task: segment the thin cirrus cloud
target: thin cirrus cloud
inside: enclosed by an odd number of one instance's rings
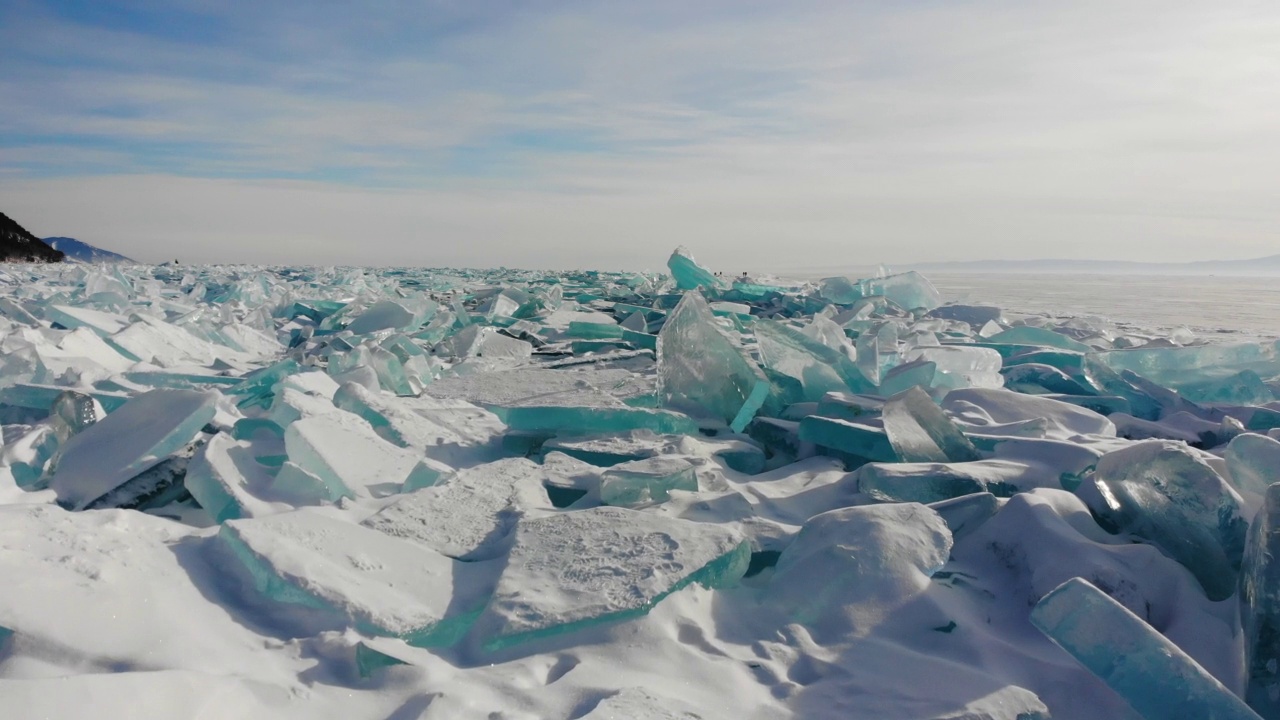
[[[1142,258],[1158,246],[1163,258],[1249,257],[1268,253],[1280,228],[1280,204],[1272,170],[1279,160],[1280,8],[1272,3],[912,2],[397,3],[17,2],[0,12],[0,191],[9,212],[41,235],[69,234],[148,260],[180,254],[193,261],[636,267],[661,265],[665,247],[685,243],[711,264],[788,268],[994,257]]]

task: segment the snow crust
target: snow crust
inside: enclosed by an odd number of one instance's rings
[[[1223,344],[1083,318],[1056,319],[987,306],[951,304],[919,273],[810,281],[718,275],[680,247],[663,274],[497,270],[12,265],[0,279],[0,718],[518,718],[991,720],[1279,716],[1280,616],[1280,354],[1274,341]]]

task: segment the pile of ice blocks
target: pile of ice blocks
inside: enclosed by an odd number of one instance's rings
[[[8,265],[0,273],[0,694],[0,716],[19,706],[64,709],[40,684],[61,677],[68,703],[134,695],[172,684],[229,699],[230,716],[315,717],[352,710],[336,697],[385,692],[399,700],[379,717],[474,717],[525,705],[538,717],[1280,718],[1280,354],[1276,343],[1222,344],[1122,330],[1097,318],[1062,322],[949,303],[918,273],[807,282],[717,275],[677,249],[666,274],[398,269]]]

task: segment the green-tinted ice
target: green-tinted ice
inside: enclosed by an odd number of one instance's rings
[[[1092,479],[1092,487],[1083,486],[1076,492],[1084,498],[1102,526],[1112,532],[1124,532],[1147,540],[1188,569],[1200,583],[1210,600],[1222,601],[1234,594],[1244,546],[1246,523],[1241,515],[1238,497],[1207,463],[1185,445],[1169,441],[1148,441],[1109,453],[1099,460]]]
[[[718,326],[704,298],[697,291],[689,291],[668,317],[658,338],[658,362],[659,390],[664,404],[679,409],[700,410],[722,420],[737,432],[741,432],[767,399],[771,385],[758,366],[743,355],[741,348]]]
[[[976,448],[936,404],[917,386],[890,398],[885,404],[882,413],[885,432],[901,462],[966,462],[980,459]]]
[[[1176,645],[1122,605],[1085,580],[1077,577],[1066,582],[1040,600],[1031,613],[1031,622],[1053,641],[1114,690],[1146,720],[1169,720],[1175,718],[1226,720],[1259,720],[1258,715]]]
[[[607,505],[627,507],[667,501],[670,490],[681,490],[698,491],[698,482],[693,465],[686,460],[679,458],[654,457],[620,464],[612,467],[601,475],[600,493],[601,499]]]
[[[724,283],[711,272],[699,265],[688,250],[683,247],[678,247],[671,255],[667,264],[672,276],[676,282],[677,288],[684,290],[694,290],[699,288],[718,289],[724,287]]]

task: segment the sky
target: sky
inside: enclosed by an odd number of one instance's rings
[[[1050,258],[1183,261],[1258,257],[1280,251],[1280,2],[1166,0],[790,2],[700,0],[627,2],[466,0],[328,2],[189,0],[5,0],[0,3],[0,209],[39,236],[69,236],[146,261],[629,269],[662,268],[671,249],[684,244],[706,265],[729,271],[801,270],[994,258]]]

